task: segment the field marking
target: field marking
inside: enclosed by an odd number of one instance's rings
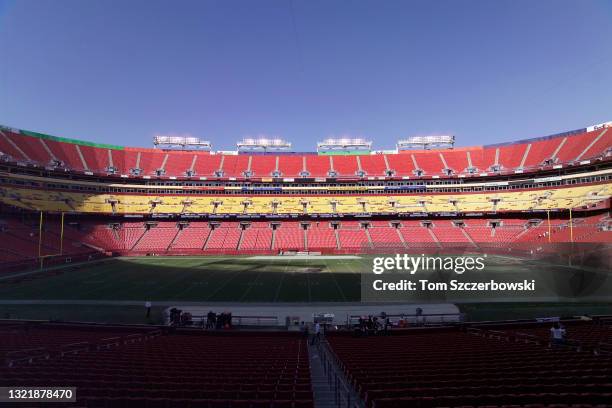
[[[254,260],[329,260],[354,259],[361,259],[361,256],[351,255],[290,255],[292,256],[284,255],[278,256],[253,256],[245,259]]]
[[[41,273],[34,271],[25,274],[33,278],[9,284],[0,283],[0,299],[39,299],[48,300],[61,299],[65,301],[86,299],[112,302],[127,299],[145,299],[174,302],[207,301],[218,302],[233,301],[248,304],[256,303],[258,299],[287,300],[291,303],[308,301],[312,303],[318,299],[359,300],[353,280],[356,269],[363,266],[365,272],[371,260],[369,256],[358,257],[326,260],[318,256],[306,258],[297,257],[272,257],[279,262],[243,257],[151,257],[127,258],[129,262],[116,257],[87,263],[75,268],[76,264],[54,268],[60,273]],[[486,272],[479,274],[476,280],[509,276],[518,277],[536,270],[541,271],[541,280],[551,276],[550,267],[558,267],[561,273],[589,272],[589,268],[546,262],[541,260],[489,254],[491,264]],[[461,296],[445,299],[459,303],[505,302],[546,301],[566,302],[576,297],[548,295],[555,291],[555,281],[544,280],[538,286],[540,297],[530,297],[520,296],[514,299],[497,295],[475,299]],[[612,296],[599,289],[594,295],[580,295],[579,302],[601,301],[610,302]],[[242,286],[242,281],[233,282],[245,271],[249,272],[249,282],[258,285],[253,293],[252,285],[241,292],[236,289]],[[322,266],[332,274],[333,286],[329,282],[330,278],[321,273],[303,272],[314,266]],[[91,282],[106,278],[95,285]],[[601,270],[593,270],[601,277]],[[267,268],[278,274],[269,274]],[[322,285],[321,277],[327,283]],[[307,291],[303,291],[305,283]],[[334,274],[348,272],[342,275]]]
[[[347,269],[352,273],[354,274],[361,275],[361,272],[355,271],[353,267],[352,267],[350,263],[344,261],[340,263],[343,265],[346,265]]]
[[[201,280],[195,281],[189,280],[193,282],[192,283],[188,285],[185,289],[180,291],[174,295],[177,299],[185,293],[197,288],[197,286],[200,286]],[[205,274],[205,278],[208,279],[208,275],[212,274],[211,273],[210,271],[204,270],[196,270],[198,271],[194,271],[191,273]],[[206,280],[206,286],[208,286],[209,280]]]
[[[310,275],[308,272],[306,275],[307,285],[308,301],[311,302],[312,300],[312,296],[310,280]]]
[[[347,301],[347,298],[344,292],[340,286],[335,276],[335,273],[337,272],[333,272],[332,273],[331,268],[328,269],[330,269],[328,273],[330,273],[333,281],[334,282],[339,293],[344,301]],[[341,262],[341,264],[344,264],[346,262]]]
[[[280,279],[279,284],[276,289],[275,294],[274,301],[276,302],[280,294],[280,291],[285,278],[287,274],[287,269],[289,266],[291,262],[291,259],[285,266],[285,268]]]
[[[235,271],[225,282],[212,293],[208,296],[206,298],[207,302],[208,301],[223,289],[229,284],[229,282],[233,280],[237,275],[238,275],[245,271],[243,270],[238,269],[240,270]]]
[[[207,266],[219,259],[225,259],[227,258],[207,257],[187,257],[183,258],[161,257],[156,259],[139,257],[140,258],[133,258],[131,263],[137,266],[138,270],[132,273],[130,281],[136,286],[141,286],[139,278],[133,279],[135,275],[141,272],[151,272],[145,268],[153,267],[170,268],[173,266],[182,272],[173,274],[172,271],[160,275],[173,277],[173,279],[164,278],[163,284],[158,287],[148,291],[146,298],[150,300],[160,293],[163,293],[179,283],[184,288],[179,288],[167,296],[168,301],[176,302],[181,301],[180,296],[189,291],[196,289],[196,282],[200,283],[203,278],[208,285],[216,272],[226,272],[224,271],[208,271]],[[174,262],[174,265],[167,263],[171,258]],[[139,262],[144,260],[150,262]],[[144,267],[144,271],[140,269]],[[161,261],[156,263],[155,261]]]
[[[185,281],[185,277],[183,273],[179,274],[175,274],[174,279],[164,280],[163,285],[159,285],[158,287],[151,290],[146,289],[144,290],[148,292],[146,297],[153,297],[157,293],[164,291],[176,284]],[[134,280],[135,275],[143,272],[139,270],[132,273],[130,277],[134,285],[138,286],[142,285],[141,280],[136,277]],[[190,274],[197,273],[192,269],[197,265],[185,262],[181,264],[188,266],[182,266],[178,268],[188,270]],[[161,266],[167,268],[168,266],[162,263]],[[176,292],[171,296],[177,296]],[[191,288],[192,284],[187,287]],[[146,263],[141,265],[147,265]],[[147,273],[146,269],[144,272]],[[182,293],[183,291],[177,292]]]
[[[102,258],[97,260],[78,262],[74,263],[65,265],[57,265],[49,267],[45,267],[42,269],[35,269],[22,272],[18,272],[12,273],[5,275],[0,276],[0,281],[18,277],[25,276],[42,273],[50,271],[66,269],[73,267],[77,267],[86,265],[90,265],[114,261],[117,258]]]
[[[247,256],[242,255],[230,256],[213,256],[203,255],[201,256],[153,256],[155,257],[147,256],[123,256],[108,258],[106,259],[118,260],[130,262],[147,261],[153,262],[167,260],[227,260],[228,258],[247,259]]]
[[[110,288],[118,286],[120,287],[122,286],[117,283],[122,281],[116,277],[122,277],[129,278],[124,272],[120,272],[116,269],[112,269],[112,265],[105,265],[108,267],[110,266],[111,268],[103,268],[89,277],[97,277],[102,274],[106,275],[111,274],[117,276],[112,279],[105,279],[105,283],[82,293],[83,295],[90,294],[94,296],[102,289],[102,293],[108,293],[104,288]],[[75,271],[73,272],[79,273],[79,271]],[[116,294],[117,290],[114,291]]]
[[[256,284],[262,274],[261,269],[257,274],[254,280],[247,282],[248,286],[241,296],[238,301],[241,302],[244,300],[245,296],[247,296],[255,284]]]
[[[56,288],[53,285],[63,287],[73,281],[70,279],[70,275],[75,275],[82,274],[83,271],[77,270],[68,270],[59,275],[50,276],[45,278],[57,278],[48,289],[52,291]],[[111,266],[112,262],[107,263],[103,263],[101,268],[93,271],[95,272],[90,272],[88,278],[96,278],[101,275],[105,275],[109,273],[108,267]],[[97,292],[99,287],[105,284],[89,289],[82,288],[80,295],[85,295]],[[37,284],[38,280],[34,279],[26,282],[25,287],[31,287]],[[105,280],[106,286],[116,284],[116,282]],[[80,285],[84,281],[79,281]]]

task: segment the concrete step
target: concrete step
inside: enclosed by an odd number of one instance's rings
[[[309,343],[309,357],[310,361],[311,381],[313,390],[314,408],[335,408],[336,406],[334,391],[330,386],[328,378],[324,370],[320,355],[316,346],[311,346]]]
[[[354,390],[350,390],[350,396],[348,396],[345,390],[349,389],[347,385],[348,383],[342,372],[336,368],[334,363],[331,364],[330,373],[336,373],[328,377],[324,368],[325,356],[319,354],[324,352],[326,345],[324,338],[320,341],[324,342],[321,352],[318,346],[309,344],[309,353],[311,377],[311,381],[313,389],[313,398],[315,408],[338,408],[342,407],[353,408],[363,408],[363,401],[359,400]],[[343,391],[338,392],[338,398],[336,393],[335,380],[337,374],[337,379],[339,384],[338,389]]]

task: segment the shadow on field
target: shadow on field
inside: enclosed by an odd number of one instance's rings
[[[153,301],[244,302],[358,302],[360,298],[360,275],[354,271],[359,268],[356,262],[329,260],[258,260],[241,257],[214,258],[210,257],[152,257],[116,258],[97,263],[74,265],[25,274],[0,280],[0,300],[42,300],[143,301],[147,299]]]

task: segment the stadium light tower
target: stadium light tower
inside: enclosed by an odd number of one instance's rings
[[[372,147],[372,142],[366,140],[362,138],[351,138],[346,137],[342,138],[329,138],[321,142],[317,142],[317,152],[337,152],[360,151],[370,151]]]
[[[425,149],[429,149],[435,147],[439,147],[454,148],[455,136],[449,135],[431,135],[429,136],[414,136],[406,139],[398,140],[397,145],[398,150],[406,150],[418,148]]]
[[[246,138],[236,143],[237,149],[240,152],[255,152],[288,151],[291,149],[292,145],[291,143],[285,140],[278,138],[271,138],[261,137],[259,138]]]
[[[201,150],[210,151],[212,147],[211,143],[209,141],[205,141],[195,137],[172,136],[156,135],[153,141],[155,147],[170,150]]]

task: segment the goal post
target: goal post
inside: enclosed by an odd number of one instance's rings
[[[63,255],[64,226],[65,220],[65,213],[63,212],[61,213],[60,224],[60,234],[59,253],[42,255],[43,236],[44,216],[44,212],[41,210],[39,218],[39,229],[38,252],[38,256],[41,270],[44,266],[44,261],[46,258],[50,258]]]

